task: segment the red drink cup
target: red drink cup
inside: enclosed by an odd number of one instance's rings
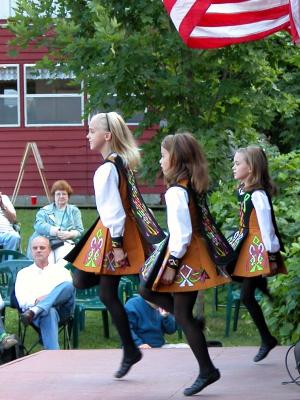
[[[37,203],[37,196],[31,196],[31,205],[36,205]]]

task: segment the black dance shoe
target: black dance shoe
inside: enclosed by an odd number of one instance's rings
[[[125,376],[129,371],[132,366],[136,363],[140,361],[142,357],[142,354],[140,350],[138,348],[136,352],[132,357],[124,357],[124,358],[119,369],[115,374],[114,376],[117,378],[121,378]]]
[[[256,355],[253,360],[254,362],[258,362],[266,358],[269,353],[278,343],[277,339],[274,336],[271,341],[268,343],[263,343],[259,349],[258,353]]]
[[[183,392],[185,396],[191,396],[203,390],[204,388],[220,379],[221,375],[218,369],[214,369],[208,376],[203,376],[199,375],[191,387],[187,388]]]

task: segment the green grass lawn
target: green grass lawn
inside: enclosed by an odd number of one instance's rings
[[[228,338],[224,338],[225,326],[225,307],[221,307],[216,312],[213,305],[213,289],[205,290],[204,299],[204,307],[206,319],[206,328],[205,332],[208,340],[217,340],[222,342],[224,346],[253,345],[259,345],[260,341],[259,336],[247,312],[243,309],[241,309],[237,332],[232,332]],[[115,329],[110,321],[110,338],[106,339],[103,334],[102,320],[100,312],[90,311],[86,313],[86,320],[85,329],[80,334],[80,348],[88,349],[89,348],[117,348],[121,346]],[[35,215],[37,210],[29,209],[17,209],[18,220],[21,224],[22,247],[22,251],[26,252],[28,237],[32,234]],[[6,331],[15,333],[18,329],[17,314],[15,310],[8,309],[6,317]],[[95,219],[97,215],[95,209],[81,209],[85,230],[89,227]],[[165,217],[163,211],[155,211],[155,215],[163,227],[166,227]],[[178,342],[186,340],[184,339],[179,339],[177,333],[166,336],[168,342]],[[224,289],[220,290],[219,303],[225,303],[227,291],[226,286]],[[32,332],[28,337],[27,343],[32,342],[36,334]]]

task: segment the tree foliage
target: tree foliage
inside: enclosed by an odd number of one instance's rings
[[[130,117],[137,111],[147,110],[139,131],[167,120],[167,126],[162,127],[162,135],[182,128],[193,132],[203,144],[208,156],[214,181],[220,176],[220,170],[224,174],[228,173],[228,159],[231,147],[257,141],[262,133],[287,150],[299,145],[296,123],[299,119],[299,74],[300,58],[298,50],[292,45],[287,35],[279,33],[265,40],[213,50],[192,50],[184,45],[160,2],[152,0],[108,0],[19,0],[16,15],[8,25],[17,37],[12,44],[18,49],[26,47],[32,42],[36,46],[46,46],[49,50],[41,65],[45,67],[74,73],[78,81],[84,82],[84,89],[89,95],[88,110],[110,109],[113,95],[115,109],[121,110],[125,117]],[[159,151],[159,140],[155,140],[144,153],[144,176],[154,176],[158,165]]]

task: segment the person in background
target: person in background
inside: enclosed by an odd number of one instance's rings
[[[3,322],[1,316],[1,311],[4,309],[5,305],[1,295],[1,292],[0,295],[0,347],[1,347],[5,350],[6,350],[14,346],[18,343],[18,341],[15,335],[6,333]]]
[[[20,270],[17,275],[15,286],[15,296],[19,307],[23,312],[21,315],[21,320],[25,325],[34,324],[40,329],[43,345],[45,349],[52,350],[59,349],[58,334],[58,328],[59,322],[63,322],[69,319],[74,310],[75,302],[75,289],[73,285],[70,271],[66,269],[62,265],[49,262],[48,258],[51,250],[49,240],[44,237],[35,237],[31,243],[31,249],[34,262],[33,264]]]
[[[64,180],[58,180],[52,185],[51,192],[54,198],[54,202],[42,208],[37,212],[34,227],[35,231],[29,240],[27,254],[28,258],[32,258],[31,249],[31,243],[32,239],[38,236],[43,236],[49,239],[52,250],[49,256],[49,262],[56,263],[59,261],[64,262],[62,259],[74,246],[76,242],[84,231],[82,220],[81,213],[77,206],[69,204],[69,200],[73,190],[69,183]]]
[[[173,334],[177,328],[174,316],[154,304],[144,300],[140,295],[138,295],[131,298],[126,302],[125,307],[128,317],[132,336],[136,345],[140,348],[144,349],[161,347],[165,345],[165,341],[164,334]]]
[[[15,209],[8,196],[3,194],[0,191],[0,245],[3,246],[3,249],[10,250],[16,250],[19,248],[21,239],[19,233],[15,231],[13,226],[16,222],[16,213]]]

